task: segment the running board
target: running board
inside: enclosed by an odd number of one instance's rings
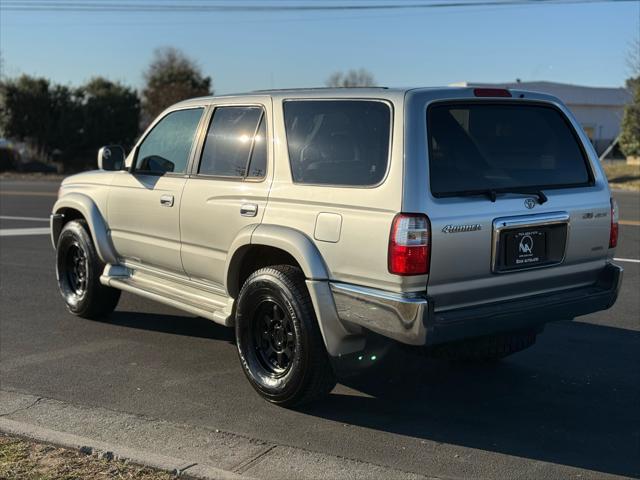
[[[233,326],[233,319],[231,314],[233,307],[233,299],[221,293],[217,293],[185,278],[169,279],[167,275],[157,275],[149,271],[116,265],[107,265],[100,279],[101,284],[132,293],[213,321],[224,326]]]

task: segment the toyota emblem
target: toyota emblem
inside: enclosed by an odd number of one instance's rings
[[[535,207],[536,201],[532,198],[527,198],[526,200],[525,198],[524,204],[527,209],[532,209]]]

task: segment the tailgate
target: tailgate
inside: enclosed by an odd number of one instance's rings
[[[501,300],[505,300],[592,284],[608,260],[611,208],[609,190],[589,161],[588,151],[568,117],[555,104],[536,101],[468,99],[454,101],[434,102],[427,110],[428,184],[429,192],[426,210],[432,226],[431,263],[427,291],[435,303],[436,311]]]
[[[463,205],[459,200],[449,199],[438,201],[437,214],[430,215],[432,229],[432,246],[431,265],[427,291],[429,296],[434,299],[436,310],[451,309],[476,304],[509,299],[592,284],[607,261],[610,224],[608,193],[599,194],[588,190],[581,193],[574,191],[559,191],[548,195],[549,200],[542,206],[537,205],[535,214],[525,207],[526,196],[514,195],[499,199],[494,203],[482,198],[466,199]]]

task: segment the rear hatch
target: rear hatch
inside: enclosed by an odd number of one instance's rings
[[[466,99],[431,102],[427,108],[428,196],[426,212],[431,222],[431,262],[427,289],[438,311],[532,295],[594,283],[608,256],[611,206],[608,188],[602,182],[602,174],[591,166],[589,154],[574,126],[562,109],[550,102],[513,99]]]

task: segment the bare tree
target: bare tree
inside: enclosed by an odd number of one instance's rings
[[[345,73],[346,72],[339,71],[332,74],[325,82],[326,86],[331,87],[362,87],[375,86],[376,83],[372,73],[363,68],[357,69],[352,69]]]

